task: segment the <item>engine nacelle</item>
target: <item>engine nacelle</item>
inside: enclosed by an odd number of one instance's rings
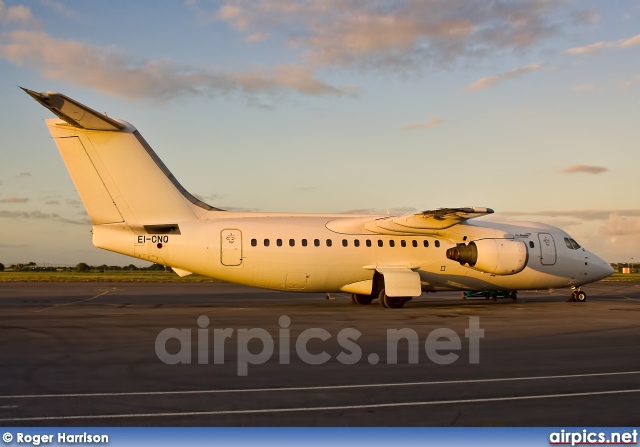
[[[448,249],[446,253],[447,258],[458,262],[462,265],[467,264],[472,268],[483,272],[498,275],[509,275],[519,273],[526,267],[528,260],[528,251],[524,242],[510,239],[481,239],[483,240],[472,241],[467,245],[461,244],[454,248]]]

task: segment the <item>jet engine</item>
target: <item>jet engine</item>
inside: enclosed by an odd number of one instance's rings
[[[528,259],[528,251],[524,242],[518,240],[506,239],[484,239],[473,241],[468,244],[460,244],[453,248],[448,249],[446,253],[447,258],[458,262],[462,265],[466,264],[473,269],[487,273],[498,275],[509,275],[519,273],[526,267]]]

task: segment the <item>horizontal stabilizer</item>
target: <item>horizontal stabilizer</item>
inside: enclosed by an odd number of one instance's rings
[[[72,126],[89,130],[114,131],[122,130],[127,126],[76,101],[60,93],[50,92],[40,93],[21,87],[27,93],[33,98],[60,118]]]

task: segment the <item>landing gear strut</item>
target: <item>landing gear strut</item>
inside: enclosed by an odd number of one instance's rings
[[[582,291],[581,291],[579,287],[572,287],[572,293],[571,297],[566,301],[571,302],[585,302],[587,298],[586,292]]]

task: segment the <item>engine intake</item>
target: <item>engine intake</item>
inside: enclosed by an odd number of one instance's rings
[[[483,239],[481,240],[473,241],[466,245],[461,244],[453,248],[448,249],[446,253],[447,258],[458,262],[462,265],[466,264],[473,269],[487,273],[498,275],[509,275],[519,273],[526,267],[528,260],[528,251],[524,242],[510,239]]]

